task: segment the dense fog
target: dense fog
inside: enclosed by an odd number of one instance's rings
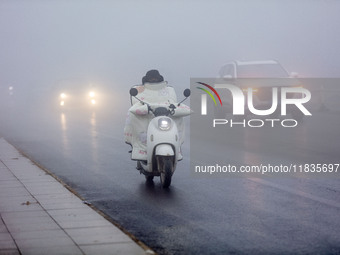
[[[340,138],[339,134],[340,118],[340,0],[0,0],[0,143],[5,139],[37,164],[65,183],[88,204],[96,208],[141,243],[145,244],[160,254],[340,254],[340,184],[335,167],[339,167]],[[114,232],[100,232],[96,225],[103,221],[75,217],[81,204],[61,201],[65,195],[37,192],[49,187],[49,181],[40,187],[46,176],[29,177],[22,166],[29,163],[7,152],[2,150],[0,197],[6,198],[1,192],[13,193],[0,210],[10,216],[16,210],[31,212],[41,206],[63,219],[69,217],[65,234],[79,233],[79,240],[87,240],[89,229],[95,229],[97,234],[91,242],[96,248],[85,243],[79,246],[84,254],[89,249],[111,248],[111,236],[122,250],[130,243]],[[184,119],[186,133],[179,120],[158,122],[159,132],[151,124],[149,130],[142,116],[127,115],[130,106],[129,89],[140,82],[149,69],[157,69],[175,89],[179,100],[183,99],[181,92],[192,84],[192,94],[184,104],[189,104],[194,113]],[[295,73],[298,78],[258,81],[246,79],[248,83],[233,88],[240,93],[233,100],[225,87],[217,104],[201,90],[195,88],[199,82],[214,83],[222,65],[233,60],[278,60],[289,74]],[[177,167],[170,189],[163,189],[157,177],[150,183],[136,169],[137,163],[131,160],[131,146],[125,143],[135,141],[148,147],[139,150],[140,158],[155,150],[158,166],[172,168],[171,158]],[[30,243],[38,244],[35,233],[31,240],[21,239],[22,226],[10,221],[9,227],[1,214],[0,229],[19,229],[5,242],[20,248],[20,244],[38,252]],[[245,167],[262,169],[262,173],[234,178],[233,173],[212,174],[219,166],[238,168]],[[274,178],[264,172],[262,166],[297,169],[301,172],[283,173]],[[22,193],[14,194],[11,189],[20,181],[32,195],[31,206]],[[185,141],[177,155],[183,154],[183,160],[176,164],[176,152],[168,151],[162,162],[164,148],[178,148],[183,137]],[[58,247],[57,240],[48,236],[38,242],[46,248],[46,243]],[[163,99],[171,92],[149,93]],[[40,229],[51,220],[43,219],[34,229]],[[243,114],[233,114],[235,101]],[[305,116],[304,107],[313,114]],[[186,107],[177,107],[180,114]],[[269,108],[274,111],[262,115]],[[281,109],[288,108],[286,116]],[[201,112],[207,108],[207,117]],[[284,90],[286,86],[294,90]]]
[[[340,60],[339,44],[340,2],[335,0],[321,1],[298,0],[280,1],[259,0],[251,1],[228,0],[198,1],[160,1],[156,0],[134,1],[75,0],[71,1],[39,1],[0,0],[0,84],[2,88],[12,86],[19,88],[47,88],[60,80],[77,77],[95,82],[103,82],[116,89],[124,89],[140,82],[146,71],[152,68],[157,68],[169,83],[180,88],[189,87],[189,77],[215,77],[221,65],[232,60],[253,60],[276,59],[290,72],[298,72],[301,77],[335,77],[339,76]]]

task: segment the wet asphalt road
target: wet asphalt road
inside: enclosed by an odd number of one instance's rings
[[[152,185],[145,183],[144,177],[135,170],[135,162],[131,161],[128,153],[129,147],[123,142],[123,129],[125,118],[125,111],[84,111],[72,110],[64,112],[52,110],[42,107],[18,107],[14,104],[9,107],[2,107],[0,113],[0,134],[31,158],[62,179],[84,198],[106,214],[128,231],[160,254],[340,254],[340,179],[300,178],[195,178],[189,171],[189,143],[185,144],[183,148],[185,157],[179,164],[173,179],[171,188],[167,190],[162,189],[157,178]],[[223,153],[234,156],[232,161],[242,163],[246,159],[250,162],[262,159],[262,152],[254,150],[247,154],[243,146],[235,141]],[[307,152],[285,145],[274,150],[279,160],[286,162],[291,156],[309,158],[320,157],[320,151],[311,149]],[[328,137],[326,132],[323,137],[333,142],[334,149],[338,148],[339,137]],[[339,159],[339,150],[329,154],[333,160]],[[313,141],[317,143],[320,137],[316,137]],[[294,149],[294,154],[286,153]]]

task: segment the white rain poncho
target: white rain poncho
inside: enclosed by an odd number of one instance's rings
[[[145,111],[141,111],[136,114],[132,114],[133,109],[142,105],[139,101],[132,97],[132,106],[129,110],[127,115],[126,122],[124,130],[125,142],[132,145],[132,153],[131,158],[134,160],[147,160],[147,152],[146,148],[147,138],[147,130],[150,120],[155,117],[152,113],[148,114],[146,106]],[[167,86],[167,82],[161,82],[159,83],[146,83],[145,85],[135,86],[138,91],[137,97],[141,100],[147,103],[152,104],[159,104],[168,105],[177,103],[177,97],[175,91],[173,87]],[[183,117],[176,117],[172,116],[172,119],[176,122],[179,133],[181,143],[183,143],[184,130]],[[179,160],[182,157],[179,151]]]

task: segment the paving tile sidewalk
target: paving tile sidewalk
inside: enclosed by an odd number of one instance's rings
[[[134,242],[131,238],[83,202],[60,183],[37,166],[27,158],[23,156],[11,145],[4,139],[0,137],[0,255],[7,254],[45,254],[146,254],[154,254],[149,250],[145,250]]]

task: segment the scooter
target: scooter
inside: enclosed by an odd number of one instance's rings
[[[137,115],[146,114],[153,114],[153,117],[148,125],[147,132],[147,161],[137,161],[137,169],[140,173],[145,175],[146,180],[149,182],[153,181],[154,176],[160,176],[161,184],[163,188],[168,188],[171,183],[172,176],[176,168],[177,163],[181,158],[180,149],[181,143],[177,126],[173,117],[182,117],[190,115],[191,111],[190,108],[182,103],[185,100],[190,96],[190,89],[183,90],[185,98],[179,103],[175,105],[174,104],[160,105],[161,104],[152,105],[137,98],[138,91],[135,87],[130,90],[130,95],[142,103],[130,108],[130,112]]]

